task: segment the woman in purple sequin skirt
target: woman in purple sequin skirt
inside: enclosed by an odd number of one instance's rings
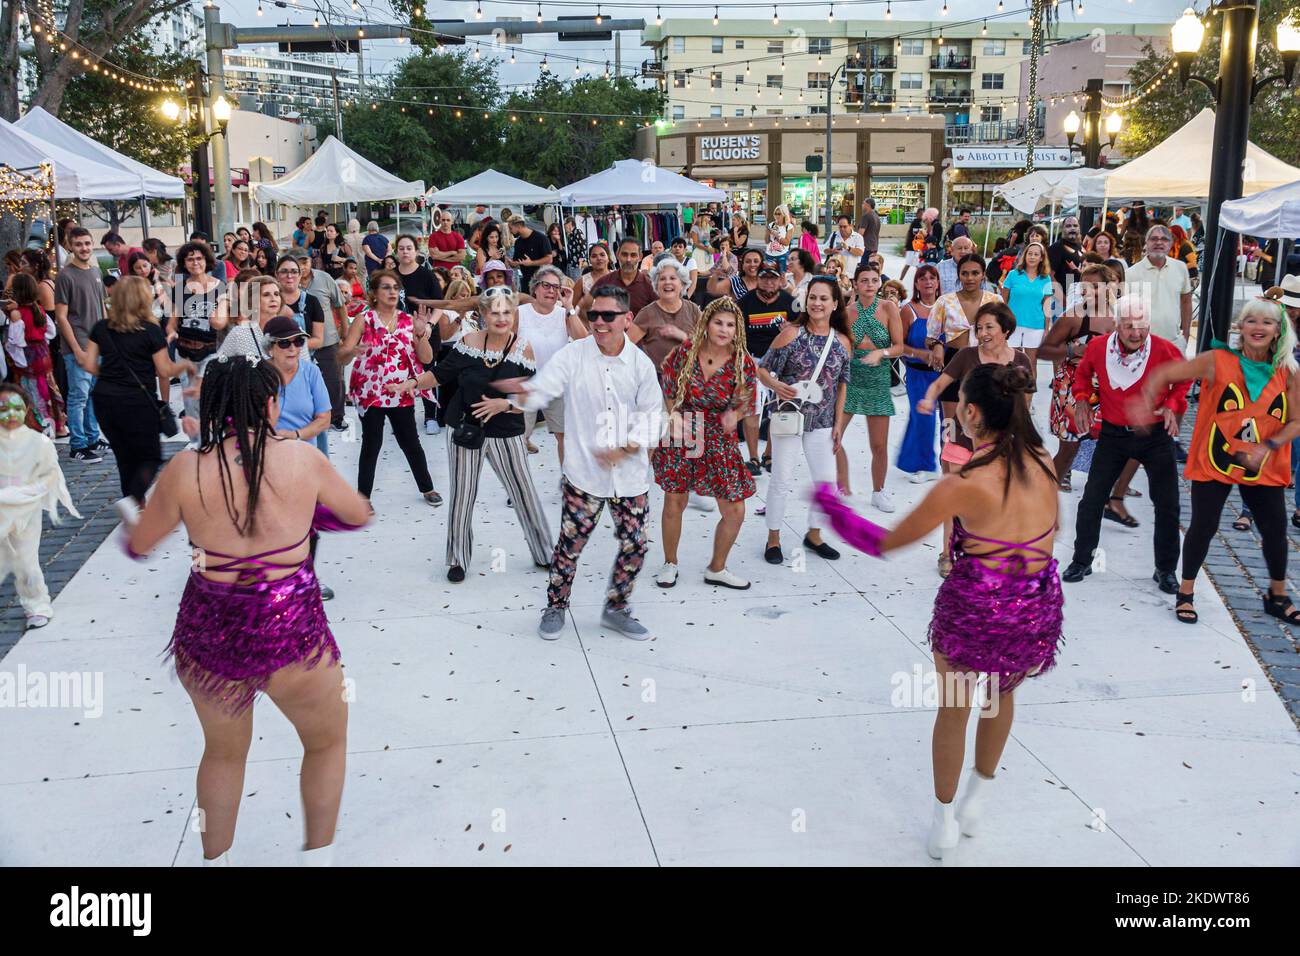
[[[191,699],[204,732],[205,746],[196,781],[205,865],[228,865],[253,727],[253,701],[263,691],[294,725],[305,748],[300,778],[305,815],[304,865],[325,865],[329,862],[344,780],[347,714],[338,650],[324,613],[308,542],[313,531],[356,529],[369,521],[369,507],[314,446],[274,434],[279,412],[279,377],[260,355],[216,357],[208,366],[200,398],[200,449],[178,453],[163,471],[143,513],[130,528],[127,550],[142,559],[183,521],[194,556],[168,652]]]
[[[961,470],[945,477],[895,529],[887,530],[853,513],[830,484],[818,487],[817,502],[830,518],[832,528],[849,543],[874,557],[922,539],[951,518],[954,528],[951,544],[952,571],[939,589],[929,630],[939,692],[939,706],[932,740],[935,804],[927,851],[938,860],[956,848],[960,833],[976,834],[984,800],[998,767],[1011,728],[1014,710],[1013,692],[1022,680],[1052,668],[1061,639],[1063,599],[1052,549],[1057,522],[1058,491],[1052,462],[1029,416],[1029,398],[1033,385],[1029,372],[1014,366],[982,365],[963,380],[956,418],[976,447],[971,459]],[[965,737],[971,706],[980,704],[974,761],[960,806],[953,807],[965,754]]]

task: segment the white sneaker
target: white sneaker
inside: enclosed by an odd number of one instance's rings
[[[919,471],[911,474],[909,479],[912,484],[923,484],[937,479],[939,476],[937,472],[927,471]]]
[[[736,575],[725,568],[720,571],[705,570],[704,579],[706,583],[738,590],[745,590],[750,588],[751,582]]]
[[[26,618],[26,625],[28,629],[38,629],[47,626],[50,619],[47,615],[35,614]]]
[[[873,506],[878,510],[885,513],[891,513],[895,511],[895,507],[892,501],[892,498],[886,490],[883,489],[872,493],[871,502]]]
[[[129,496],[119,499],[115,504],[115,509],[124,525],[130,528],[134,526],[139,521],[140,511],[138,506],[133,498]]]
[[[670,562],[666,562],[657,574],[655,578],[656,584],[662,588],[670,588],[676,585],[678,577],[678,566]]]
[[[688,503],[690,507],[705,512],[711,512],[716,510],[716,502],[712,499],[701,496],[691,492],[688,496]]]

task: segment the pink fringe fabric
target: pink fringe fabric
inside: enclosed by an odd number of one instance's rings
[[[882,557],[881,544],[888,530],[859,515],[843,503],[835,486],[829,483],[821,483],[814,490],[814,503],[827,517],[836,534],[853,547],[872,557]]]

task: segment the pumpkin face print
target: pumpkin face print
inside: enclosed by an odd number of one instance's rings
[[[1277,432],[1287,420],[1285,379],[1275,376],[1266,386],[1257,401],[1249,402],[1242,386],[1234,382],[1225,383],[1215,405],[1206,443],[1206,454],[1210,468],[1233,482],[1258,482],[1267,471],[1274,454],[1269,451],[1257,469],[1246,468],[1236,456],[1249,445],[1260,443]]]

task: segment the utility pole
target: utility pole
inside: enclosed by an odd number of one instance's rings
[[[357,41],[357,74],[358,104],[364,103],[365,95],[365,71],[363,49],[363,43],[359,38]]]
[[[205,139],[193,150],[191,158],[191,175],[195,196],[195,216],[194,229],[203,233],[215,242],[212,217],[212,188],[208,158],[207,131],[207,110],[205,109],[203,91],[206,85],[201,63],[196,62],[193,76],[194,92],[193,102],[198,108],[199,119],[204,125]],[[185,106],[188,112],[191,98],[187,97]]]
[[[1084,112],[1083,118],[1084,146],[1083,152],[1085,168],[1092,169],[1100,168],[1100,160],[1102,125],[1101,120],[1103,79],[1094,78],[1086,81]],[[1094,212],[1092,207],[1084,207],[1081,211],[1081,230],[1085,235],[1093,224]]]
[[[222,233],[233,231],[234,221],[233,199],[228,137],[222,124],[216,122],[213,111],[214,104],[224,96],[224,48],[234,45],[229,34],[233,32],[228,25],[221,22],[219,8],[214,5],[204,7],[208,81],[206,95],[206,122],[212,127],[211,134],[213,193],[215,201],[215,223],[211,238],[218,249]]]
[[[616,78],[621,77],[621,33],[615,31],[614,36],[614,41],[615,45],[614,50],[615,70],[614,75]]]

